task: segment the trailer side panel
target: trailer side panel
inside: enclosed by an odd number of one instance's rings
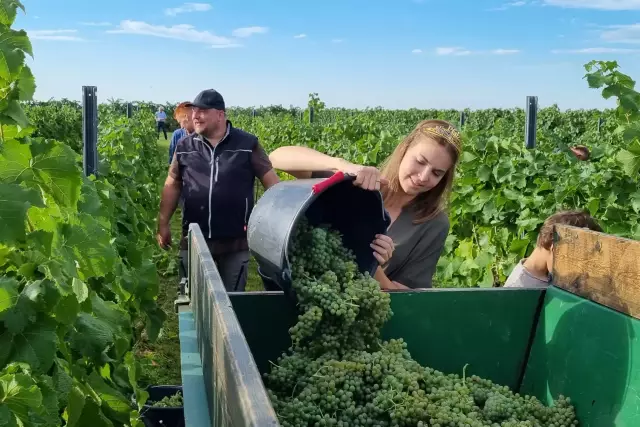
[[[576,408],[580,427],[638,427],[640,421],[640,321],[603,306],[553,286],[547,290],[544,308],[540,318],[534,342],[528,363],[521,392],[535,395],[544,403],[549,404],[560,395],[569,396]]]

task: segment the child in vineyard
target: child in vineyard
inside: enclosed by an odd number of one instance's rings
[[[353,164],[343,159],[329,156],[307,147],[293,146],[280,147],[271,153],[270,159],[275,169],[280,169],[298,178],[312,178],[327,177],[338,171],[356,175],[355,185],[368,190],[381,191],[385,207],[391,217],[392,222],[388,230],[388,236],[379,236],[371,245],[375,256],[381,264],[375,275],[382,289],[388,290],[432,287],[433,277],[449,231],[449,222],[445,207],[453,183],[455,168],[461,153],[461,142],[459,134],[450,123],[439,120],[426,120],[419,123],[414,129],[396,148],[382,166],[381,173],[377,168]]]
[[[562,224],[576,227],[587,228],[594,231],[603,232],[598,223],[587,213],[580,211],[560,211],[547,218],[544,222],[539,232],[537,239],[536,246],[530,256],[520,261],[513,270],[506,281],[504,287],[547,287],[551,280],[551,274],[553,263],[553,232],[555,224]]]

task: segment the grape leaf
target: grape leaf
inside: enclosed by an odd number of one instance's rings
[[[14,30],[10,30],[5,32],[0,37],[0,52],[12,50],[21,50],[33,57],[32,46],[27,34],[24,30]]]
[[[29,125],[29,121],[22,108],[20,104],[17,100],[12,100],[8,102],[6,109],[1,114],[7,117],[1,121],[10,124],[15,124],[21,127],[26,127]],[[12,119],[8,122],[7,118]]]
[[[30,168],[31,152],[28,145],[22,144],[15,140],[9,140],[4,143],[0,152],[0,181],[11,182],[19,182],[26,179],[30,179],[32,175]]]
[[[117,420],[123,423],[129,422],[129,414],[132,409],[131,402],[122,394],[106,383],[104,379],[99,374],[94,371],[89,375],[89,383],[93,389],[103,401],[103,410],[108,409],[105,413],[112,416]]]
[[[42,395],[34,380],[28,375],[19,373],[0,376],[0,401],[7,405],[17,418],[24,423],[28,420],[30,410],[37,410],[42,405]]]
[[[47,141],[38,143],[32,142],[31,146],[31,150],[33,157],[31,167],[38,179],[38,183],[45,186],[50,194],[54,197],[57,203],[62,206],[75,208],[80,194],[80,190],[82,183],[82,176],[80,171],[76,162],[76,154],[67,146],[58,142]]]
[[[79,303],[77,298],[75,294],[68,294],[70,295],[63,296],[59,303],[55,307],[54,314],[57,320],[61,323],[67,325],[73,324],[77,316],[80,309]]]
[[[29,101],[33,98],[36,88],[35,79],[29,67],[25,65],[21,70],[18,83],[19,97],[19,101]]]
[[[106,351],[114,342],[114,336],[113,331],[108,323],[87,313],[80,313],[74,324],[74,330],[71,336],[70,344],[72,349],[87,357],[96,360],[102,360],[102,353]]]
[[[6,124],[2,126],[2,133],[6,141],[10,140],[14,140],[19,138],[23,138],[32,134],[36,129],[30,126],[26,127],[19,127],[15,125]]]
[[[640,213],[640,191],[636,191],[631,197],[631,205],[634,210],[636,213]]]
[[[0,3],[0,24],[4,25],[8,27],[12,25],[16,19],[17,13],[17,9],[19,8],[25,11],[24,7],[19,0],[2,0]]]
[[[0,427],[18,427],[17,421],[10,408],[5,403],[0,403]]]
[[[69,421],[66,427],[83,427],[87,426],[96,427],[113,427],[113,423],[108,419],[105,416],[100,409],[100,406],[91,398],[89,396],[85,397],[81,391],[76,392],[75,388],[70,397],[70,408],[73,401],[73,422]],[[70,420],[72,419],[70,414]]]
[[[35,190],[24,188],[16,184],[6,184],[0,183],[0,242],[9,243],[13,243],[21,240],[25,238],[27,212],[30,206],[44,206],[41,197]]]
[[[626,150],[624,149],[617,154],[617,158],[622,165],[625,171],[629,176],[633,177],[637,177],[640,170],[640,140],[635,140]]]
[[[78,386],[72,387],[68,396],[68,403],[66,411],[67,415],[67,426],[69,427],[82,426],[78,423],[82,417],[84,407],[86,402],[86,398],[82,390]]]
[[[78,302],[82,303],[83,302],[88,298],[89,293],[88,288],[86,284],[80,280],[76,278],[73,278],[72,283],[73,292],[74,292],[77,298]]]
[[[108,233],[96,219],[88,215],[80,214],[78,218],[79,225],[62,224],[59,231],[60,243],[60,250],[64,253],[67,260],[75,260],[83,277],[81,278],[106,276],[105,275],[113,270],[117,258],[117,254],[112,244]]]
[[[42,258],[41,258],[34,254],[28,258],[38,263],[43,262],[52,256],[52,247],[54,234],[43,230],[37,230],[33,232],[28,234],[27,239],[28,244],[33,248],[33,251],[36,251],[42,255]]]
[[[0,79],[7,81],[13,80],[13,77],[17,75],[23,65],[25,57],[24,53],[18,50],[2,50],[2,47],[0,45]]]
[[[0,276],[0,313],[1,313],[13,306],[16,302],[19,294],[18,290],[19,284],[14,278],[4,277]]]
[[[494,283],[494,277],[492,272],[491,265],[487,265],[484,269],[484,273],[481,280],[478,282],[479,287],[493,287]]]
[[[42,395],[42,405],[30,414],[30,424],[35,427],[58,427],[61,422],[59,415],[58,400],[52,378],[47,376],[42,376],[36,381]]]
[[[97,191],[95,184],[87,177],[83,176],[83,181],[81,189],[81,193],[77,208],[79,212],[85,213],[94,216],[101,216],[108,217],[102,208],[102,203]]]
[[[492,169],[487,166],[488,165],[482,164],[477,170],[477,176],[481,181],[485,182],[489,180],[491,176]]]
[[[53,382],[55,390],[59,403],[59,407],[65,407],[68,402],[68,398],[72,388],[73,384],[73,380],[69,374],[61,367],[58,359],[53,375]]]
[[[55,322],[48,319],[42,319],[37,323],[31,324],[20,333],[14,336],[14,350],[11,356],[12,361],[28,363],[35,372],[43,373],[49,370],[53,363],[56,350],[56,343],[57,339]]]

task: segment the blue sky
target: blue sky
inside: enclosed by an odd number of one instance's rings
[[[82,85],[97,85],[99,100],[115,99],[172,102],[191,99],[202,89],[214,87],[223,94],[229,106],[306,105],[309,93],[316,91],[327,105],[357,108],[380,106],[388,108],[476,108],[524,106],[526,95],[537,95],[541,106],[557,104],[563,109],[612,106],[586,85],[583,64],[593,59],[618,60],[624,72],[640,80],[640,0],[325,0],[321,1],[257,0],[220,0],[186,3],[176,0],[111,0],[104,2],[81,0],[23,0],[27,13],[19,16],[15,27],[27,30],[32,40],[35,58],[31,63],[38,87],[36,99],[63,98],[80,99]]]

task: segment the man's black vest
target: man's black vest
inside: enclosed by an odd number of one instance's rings
[[[198,223],[205,238],[214,240],[236,238],[246,238],[246,226],[253,208],[255,175],[251,160],[253,151],[258,142],[257,136],[233,127],[231,122],[227,122],[227,135],[214,147],[202,136],[194,133],[180,140],[176,148],[176,157],[182,179],[182,196],[184,200],[182,232],[187,235],[189,223]]]

